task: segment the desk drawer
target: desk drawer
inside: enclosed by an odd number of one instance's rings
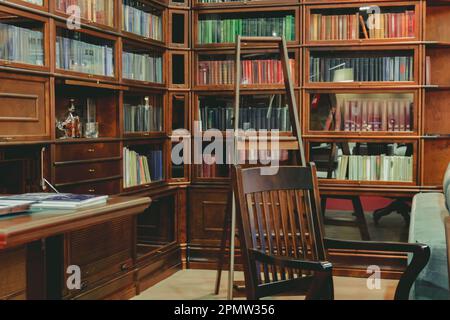
[[[120,185],[121,179],[114,179],[116,180],[101,181],[78,184],[61,186],[56,185],[58,191],[63,192],[81,194],[86,194],[109,195],[114,195],[120,193]]]
[[[128,217],[113,220],[105,223],[70,233],[66,237],[67,265],[76,265],[80,267],[82,288],[79,290],[65,291],[68,296],[74,296],[94,288],[115,277],[133,270],[134,266],[133,251],[134,253],[134,241],[133,237],[134,233],[135,221],[135,217]]]
[[[106,142],[104,143],[80,143],[82,144],[74,143],[62,144],[56,145],[55,160],[57,162],[77,161],[84,160],[100,159],[111,158],[120,156],[120,144],[116,142]]]
[[[55,176],[56,184],[60,184],[67,183],[89,180],[99,179],[117,176],[121,175],[121,166],[120,161],[106,161],[89,163],[75,164],[56,166],[55,171]]]

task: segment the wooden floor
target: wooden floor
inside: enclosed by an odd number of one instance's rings
[[[142,294],[134,298],[137,300],[222,300],[226,298],[226,286],[227,274],[225,271],[222,283],[220,295],[217,296],[213,294],[215,281],[216,272],[209,270],[183,270],[143,292]],[[335,298],[339,300],[391,300],[393,297],[398,280],[381,280],[381,289],[369,290],[366,285],[366,279],[359,278],[339,277],[334,277],[335,294]],[[276,297],[276,299],[302,299],[305,297]],[[244,275],[240,272],[236,272],[236,280],[242,280]]]

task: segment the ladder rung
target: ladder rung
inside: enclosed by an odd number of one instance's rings
[[[269,42],[278,43],[282,41],[282,38],[280,37],[240,37],[241,42]]]

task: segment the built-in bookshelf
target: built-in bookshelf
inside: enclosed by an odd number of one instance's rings
[[[342,40],[350,42],[358,40],[366,41],[375,40],[381,41],[398,40],[414,40],[418,39],[418,30],[420,29],[419,9],[419,2],[410,1],[407,5],[391,4],[382,4],[362,6],[356,6],[352,4],[348,4],[342,5],[337,8],[327,5],[307,6],[307,11],[306,22],[309,27],[309,33],[307,36],[307,42],[334,42]]]
[[[307,133],[317,134],[334,132],[336,134],[381,134],[410,134],[418,131],[415,125],[417,117],[416,114],[417,95],[416,91],[405,92],[363,93],[359,91],[341,91],[331,92],[324,90],[319,91],[308,91],[306,96],[305,115],[309,120],[305,129]]]
[[[298,15],[298,9],[290,11],[286,10],[268,11],[270,10],[250,11],[243,10],[235,11],[222,11],[200,12],[195,17],[196,30],[195,37],[196,44],[201,45],[228,44],[234,43],[236,39],[236,35],[249,36],[284,36],[289,43],[297,40],[297,27],[296,18]]]
[[[115,77],[116,73],[115,68],[116,64],[115,59],[115,42],[109,39],[96,37],[95,35],[62,28],[57,28],[56,43],[56,68],[67,71],[106,77]]]
[[[135,94],[131,93],[126,93],[124,96],[123,108],[124,116],[124,134],[139,133],[162,132],[164,129],[163,95],[159,94],[144,95],[140,93]]]
[[[139,143],[141,144],[131,144],[123,148],[123,170],[124,174],[123,183],[123,188],[129,188],[148,185],[154,183],[164,181],[164,161],[163,146],[157,143],[147,144]]]
[[[161,208],[169,201],[188,213],[190,238],[194,241],[190,263],[208,260],[207,254],[194,255],[204,246],[208,251],[218,243],[220,231],[222,224],[221,217],[231,177],[231,166],[220,161],[222,151],[214,151],[199,163],[171,163],[171,150],[177,139],[192,144],[189,135],[198,125],[202,133],[215,129],[222,132],[233,127],[235,68],[235,36],[285,36],[308,161],[315,161],[319,171],[321,192],[326,195],[399,195],[408,197],[417,192],[439,189],[445,168],[450,159],[449,110],[443,102],[450,99],[450,74],[447,70],[450,60],[450,7],[446,1],[366,1],[334,0],[330,1],[270,0],[237,1],[229,0],[93,0],[87,1],[9,0],[0,3],[0,104],[11,108],[0,108],[0,174],[8,179],[0,182],[0,191],[6,193],[39,191],[43,176],[61,191],[101,194],[121,194],[154,195],[162,201]],[[280,134],[279,153],[240,151],[239,159],[262,164],[274,159],[283,164],[296,163],[296,144],[285,102],[280,61],[274,45],[243,46],[239,127],[257,140],[266,132]],[[81,130],[72,138],[63,139],[62,122],[73,104]],[[73,30],[67,22],[71,5],[80,5],[80,29]],[[182,195],[160,196],[169,189]],[[200,149],[207,149],[210,142],[203,142]]]
[[[122,30],[125,32],[134,34],[144,38],[161,42],[164,42],[163,15],[163,8],[154,4],[154,3],[147,1],[122,0]]]
[[[383,51],[358,52],[334,51],[331,52],[322,50],[318,51],[311,50],[309,53],[309,82],[313,83],[328,82],[338,82],[342,83],[361,82],[411,82],[415,81],[414,64],[414,51],[393,51],[389,52]]]
[[[241,64],[241,83],[243,86],[264,85],[284,85],[284,76],[281,61],[276,54],[260,53],[262,54],[252,53],[247,55],[243,54]],[[234,85],[235,81],[235,57],[231,53],[227,55],[221,55],[210,53],[201,53],[198,56],[197,66],[198,65],[196,82],[197,86],[221,86]],[[292,75],[296,75],[296,58],[295,53],[291,53],[289,61],[289,67]]]
[[[376,142],[344,140],[331,142],[321,141],[316,141],[309,143],[309,157],[316,162],[318,169],[318,174],[320,179],[327,179],[326,183],[334,183],[339,181],[343,183],[351,184],[358,183],[400,183],[398,184],[415,182],[414,167],[415,156],[413,143],[399,142]]]

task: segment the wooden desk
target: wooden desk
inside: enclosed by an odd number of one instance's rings
[[[151,198],[113,197],[104,205],[78,210],[42,210],[27,214],[0,218],[0,299],[39,299],[101,298],[115,294],[115,290],[129,287],[127,292],[132,296],[133,270],[136,259],[136,215],[142,213],[151,203]],[[83,281],[81,290],[68,290],[66,286],[67,268],[70,264],[80,266]],[[119,284],[119,288],[114,287],[115,282]]]

